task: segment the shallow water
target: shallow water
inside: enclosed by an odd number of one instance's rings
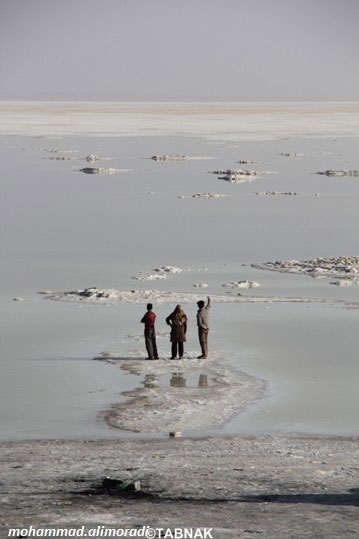
[[[238,293],[222,286],[227,282],[250,279],[260,282],[261,287],[240,293],[256,296],[295,296],[359,301],[359,287],[339,288],[329,284],[329,279],[316,280],[305,276],[278,274],[251,268],[248,264],[270,260],[358,254],[358,218],[359,180],[354,178],[328,178],[313,174],[316,170],[357,168],[357,138],[298,139],[215,144],[201,140],[175,137],[65,138],[47,140],[32,137],[2,136],[1,141],[2,236],[1,253],[4,263],[1,282],[2,312],[2,439],[51,437],[86,438],[128,436],[107,427],[97,414],[122,398],[120,392],[146,382],[115,367],[91,359],[105,349],[144,353],[139,321],[145,308],[140,305],[81,305],[47,301],[35,294],[40,290],[70,290],[92,286],[121,289],[146,288],[215,294]],[[269,381],[267,398],[213,433],[292,431],[357,435],[358,392],[357,331],[358,311],[313,304],[219,305],[212,308],[211,348],[244,371]],[[110,176],[86,175],[77,171],[87,164],[85,160],[53,161],[43,147],[79,150],[71,156],[82,158],[91,153],[113,158],[98,165],[134,170]],[[247,168],[276,171],[275,175],[234,186],[206,172],[217,169],[246,168],[234,163],[240,159],[254,160]],[[168,280],[149,282],[134,281],[131,276],[168,264],[209,270],[168,276]],[[158,163],[144,158],[169,153],[216,157],[212,160]],[[197,350],[194,305],[185,306],[191,321],[188,350]],[[224,193],[227,198],[208,200],[177,197],[202,192]],[[303,196],[255,196],[253,191],[300,191]],[[156,306],[159,332],[167,330],[163,320],[173,306]],[[168,336],[158,336],[162,356],[169,357]],[[278,155],[283,152],[302,152],[304,157],[287,158]],[[187,383],[195,386],[201,373],[190,374]],[[192,288],[195,283],[208,283],[207,289]],[[11,298],[21,296],[25,301],[13,302]],[[169,379],[160,378],[159,383],[169,385]]]

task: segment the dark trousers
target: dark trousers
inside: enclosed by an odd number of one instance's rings
[[[198,331],[199,341],[201,349],[202,356],[207,357],[208,353],[208,329],[200,328],[199,326]]]
[[[174,359],[177,355],[177,344],[178,346],[178,354],[180,358],[183,356],[184,351],[184,347],[183,342],[172,342],[171,346],[171,350],[172,356]]]
[[[155,330],[147,329],[146,328],[144,332],[146,349],[148,354],[148,357],[152,359],[158,357],[158,354],[156,342],[156,337]]]

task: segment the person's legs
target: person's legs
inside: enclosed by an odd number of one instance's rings
[[[202,328],[198,328],[199,344],[200,342],[201,352],[201,356],[198,356],[198,358],[205,358],[207,357],[208,347],[208,330],[206,330]]]
[[[181,359],[183,356],[184,350],[184,346],[183,342],[179,342],[178,344],[179,356]]]
[[[148,356],[149,359],[153,359],[153,354],[152,339],[151,330],[145,330],[144,334],[145,338],[145,343]]]
[[[158,359],[158,353],[156,341],[156,334],[154,329],[152,332],[152,346],[154,359]]]
[[[177,354],[177,342],[172,342],[171,349],[171,355],[172,359],[176,358]]]
[[[208,330],[204,330],[203,340],[204,344],[204,355],[207,359],[208,353]]]

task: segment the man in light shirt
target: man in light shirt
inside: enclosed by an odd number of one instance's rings
[[[199,341],[201,348],[201,354],[197,359],[203,359],[207,358],[208,354],[208,343],[209,321],[209,312],[211,301],[209,296],[207,296],[207,304],[205,305],[204,301],[201,300],[197,302],[198,307],[197,318],[198,333],[199,337]]]

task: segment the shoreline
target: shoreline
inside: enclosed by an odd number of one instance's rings
[[[67,528],[83,525],[88,529],[95,524],[110,527],[135,527],[140,522],[153,527],[213,527],[213,537],[253,537],[254,532],[268,538],[334,538],[351,536],[357,528],[359,499],[357,483],[359,448],[359,437],[323,437],[290,435],[273,436],[237,436],[221,438],[126,441],[29,441],[0,443],[2,466],[0,474],[4,492],[2,499],[4,509],[0,525],[6,535],[8,527],[56,527]],[[141,494],[128,496],[102,488],[105,476],[126,482],[141,481]]]
[[[145,434],[165,434],[171,432],[184,432],[186,437],[195,431],[199,437],[205,438],[208,429],[219,428],[250,406],[263,399],[268,386],[267,382],[260,378],[252,376],[234,367],[220,363],[221,358],[215,356],[207,360],[197,360],[192,352],[186,352],[184,359],[179,361],[164,360],[150,361],[138,357],[138,351],[133,359],[114,353],[107,352],[101,357],[93,358],[114,365],[120,365],[121,369],[144,378],[143,387],[136,387],[121,393],[128,399],[124,402],[111,404],[110,408],[100,413],[98,417],[103,418],[109,426],[117,429]]]

